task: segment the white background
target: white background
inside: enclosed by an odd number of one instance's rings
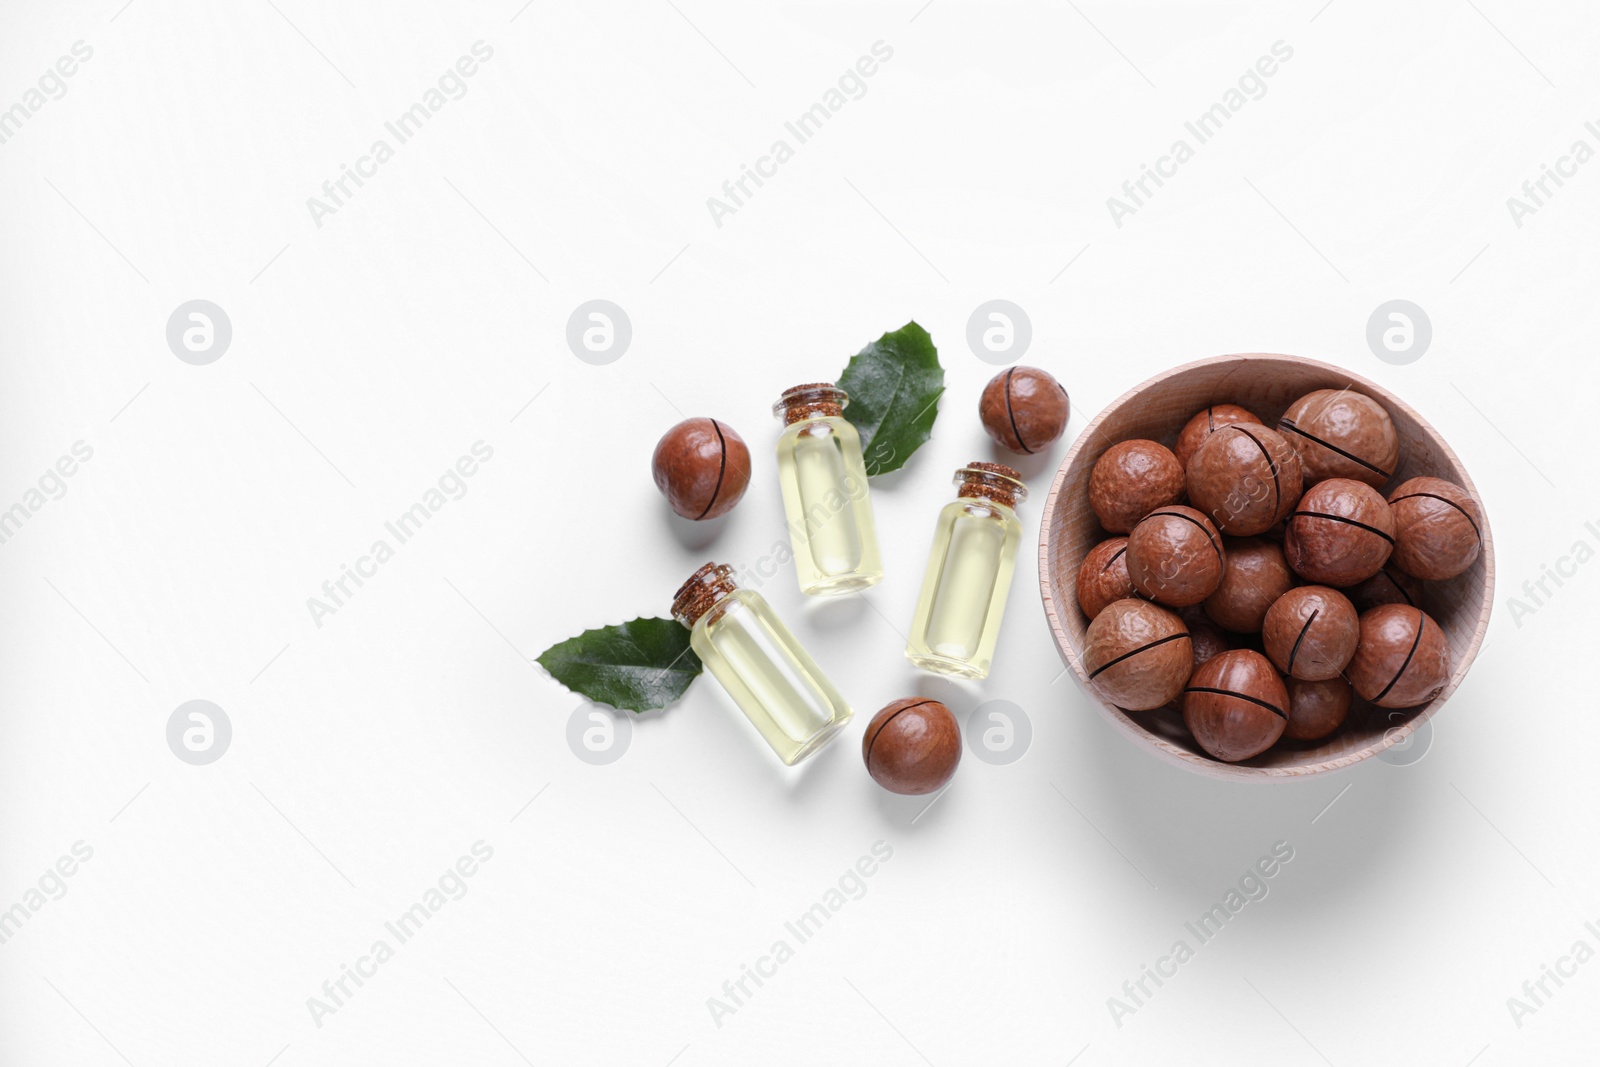
[[[1595,565],[1515,620],[1507,600],[1581,541],[1600,547],[1592,418],[1599,163],[1586,166],[1518,228],[1505,203],[1600,119],[1599,20],[1591,5],[1343,0],[1269,4],[577,2],[321,5],[299,0],[7,4],[0,44],[0,107],[11,107],[79,39],[94,55],[0,149],[5,242],[0,261],[0,508],[10,508],[80,439],[94,454],[0,549],[4,682],[0,702],[0,909],[14,905],[79,840],[94,854],[0,949],[0,1061],[7,1064],[666,1063],[1571,1063],[1593,1055],[1600,962],[1588,962],[1518,1027],[1506,1002],[1600,923],[1593,686]],[[1400,392],[1448,438],[1475,476],[1495,528],[1500,586],[1487,644],[1419,761],[1257,789],[1213,781],[1158,762],[1110,732],[1062,669],[1044,623],[1032,550],[1019,565],[993,676],[961,687],[913,673],[900,654],[933,519],[961,462],[997,457],[976,421],[977,393],[995,370],[966,346],[967,316],[994,297],[1026,308],[1034,337],[1022,360],[1056,372],[1075,404],[1068,439],[1123,389],[1178,362],[1231,351],[1287,351],[1343,364]],[[949,379],[933,441],[873,490],[889,576],[863,599],[803,604],[787,567],[763,588],[858,710],[850,730],[806,767],[786,772],[708,678],[668,711],[639,718],[620,760],[591,767],[567,747],[567,719],[581,705],[530,658],[587,627],[666,612],[672,590],[707,557],[750,565],[784,536],[767,407],[784,386],[833,377],[862,344],[914,318],[933,333]],[[1010,766],[968,758],[938,803],[882,793],[861,768],[859,735],[878,706],[917,693],[941,697],[964,719],[984,700],[1014,701],[1032,724],[1032,746]],[[695,527],[671,517],[648,477],[654,440],[684,414],[725,419],[750,442],[756,477],[728,519]],[[307,1001],[480,840],[495,851],[456,899],[320,1027]],[[1119,1027],[1106,1005],[1280,840],[1295,854],[1254,902]],[[716,226],[705,203],[881,39],[894,56],[757,194]],[[466,487],[320,628],[306,604],[480,440],[494,450]],[[1280,40],[1294,57],[1121,228],[1105,205]],[[719,1027],[706,1006],[879,840],[894,851],[855,899]],[[320,228],[306,205],[480,39],[494,57]],[[1367,316],[1395,297],[1425,308],[1435,339],[1418,362],[1391,367],[1367,350]],[[619,361],[593,367],[567,350],[567,316],[595,297],[625,308],[634,339]],[[192,698],[225,708],[234,739],[217,763],[190,767],[167,748],[167,718]],[[225,308],[234,339],[210,366],[181,363],[165,343],[168,315],[193,298]],[[1029,540],[1065,440],[1030,466]]]

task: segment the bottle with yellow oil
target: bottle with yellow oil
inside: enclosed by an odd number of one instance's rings
[[[777,445],[778,469],[798,581],[802,592],[815,597],[859,591],[878,582],[883,576],[859,433],[842,413],[849,400],[845,392],[829,382],[796,386],[783,392],[772,411],[786,423]]]
[[[691,631],[690,646],[784,763],[795,765],[827,744],[852,719],[853,711],[811,657],[759,593],[738,587],[728,565],[706,563],[679,588],[672,607],[673,617]]]
[[[975,461],[955,472],[958,498],[939,513],[925,575],[906,647],[906,658],[925,670],[975,679],[985,678],[989,673],[1023,531],[1014,509],[1027,495],[1019,472],[1002,464]]]

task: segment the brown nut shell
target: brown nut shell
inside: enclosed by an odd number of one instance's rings
[[[1391,561],[1371,577],[1347,590],[1347,594],[1360,614],[1383,604],[1403,604],[1416,607],[1423,607],[1424,585],[1423,581],[1398,569]]]
[[[1283,737],[1295,740],[1318,740],[1333,734],[1346,721],[1352,702],[1352,687],[1343,677],[1313,681],[1291,678],[1285,682],[1289,698],[1287,722]]]
[[[1254,757],[1273,745],[1286,730],[1287,689],[1269,660],[1254,651],[1240,649],[1221,653],[1196,670],[1183,692],[1183,717],[1191,733],[1205,751],[1219,760],[1233,762]]]
[[[1285,555],[1294,571],[1309,582],[1343,588],[1357,584],[1376,574],[1389,559],[1394,543],[1395,524],[1392,511],[1381,495],[1367,483],[1350,479],[1334,478],[1320,482],[1308,489],[1288,523],[1284,543]]]
[[[879,711],[869,723],[862,742],[863,759],[872,778],[886,790],[899,794],[916,795],[934,792],[943,787],[955,773],[962,753],[961,731],[957,720],[943,703],[928,698],[912,697],[895,701]]]
[[[1346,673],[1358,696],[1382,708],[1407,708],[1426,703],[1438,694],[1450,680],[1451,656],[1448,641],[1439,625],[1421,609],[1400,605],[1382,605],[1360,616],[1360,634],[1356,652]]]
[[[1222,403],[1211,405],[1197,413],[1186,423],[1180,432],[1173,450],[1180,464],[1186,468],[1189,460],[1202,442],[1214,432],[1223,426],[1238,423],[1261,424],[1261,420],[1245,408],[1233,404]]]
[[[1143,439],[1132,439],[1113,444],[1099,457],[1091,471],[1088,491],[1090,504],[1104,529],[1111,533],[1128,533],[1146,515],[1160,507],[1181,502],[1185,491],[1184,470],[1170,450],[1155,441]]]
[[[1292,588],[1277,599],[1266,613],[1262,633],[1266,655],[1282,673],[1303,681],[1322,681],[1339,677],[1355,653],[1359,630],[1358,613],[1344,593],[1326,586],[1309,585]]]
[[[1134,598],[1114,602],[1101,611],[1088,626],[1082,660],[1094,689],[1119,707],[1133,711],[1152,710],[1166,704],[1179,694],[1194,665],[1187,628],[1175,613],[1151,603]]]
[[[1232,647],[1223,631],[1206,621],[1187,622],[1193,653],[1193,665],[1196,669],[1216,656],[1227,651]]]
[[[1126,559],[1127,537],[1114,537],[1101,542],[1088,553],[1080,566],[1076,581],[1076,594],[1079,605],[1085,616],[1092,620],[1109,604],[1117,600],[1135,596],[1136,592],[1129,576]]]
[[[1294,578],[1286,561],[1283,549],[1273,542],[1255,538],[1243,539],[1225,539],[1226,568],[1217,589],[1204,600],[1203,607],[1208,618],[1226,630],[1247,634],[1259,632],[1269,608],[1294,585]]]
[[[1126,566],[1133,587],[1144,597],[1170,607],[1184,607],[1199,603],[1212,593],[1223,579],[1225,561],[1221,535],[1204,514],[1190,507],[1171,505],[1156,510],[1141,519],[1127,539]]]
[[[745,494],[751,475],[750,453],[742,437],[727,425],[711,418],[691,418],[675,425],[660,439],[653,453],[652,472],[655,483],[676,514],[691,520],[716,518],[731,510]]]
[[[1395,544],[1391,561],[1403,571],[1423,580],[1447,580],[1464,572],[1477,560],[1481,545],[1482,512],[1477,502],[1458,485],[1433,477],[1416,477],[1401,483],[1388,498],[1395,522]]]
[[[995,441],[1010,451],[1031,454],[1058,439],[1065,430],[1070,415],[1070,401],[1067,393],[1055,377],[1037,368],[1018,366],[1007,369],[991,379],[981,394],[979,412],[984,428]]]
[[[1392,476],[1399,456],[1399,438],[1388,412],[1370,397],[1344,389],[1324,389],[1311,392],[1290,405],[1278,423],[1300,456],[1307,484],[1330,478],[1354,478],[1381,490]]]
[[[1291,513],[1302,492],[1301,460],[1292,446],[1276,431],[1257,424],[1235,423],[1223,427],[1206,437],[1191,457],[1186,468],[1186,487],[1191,504],[1206,514],[1223,533],[1235,536],[1251,536],[1263,533]]]

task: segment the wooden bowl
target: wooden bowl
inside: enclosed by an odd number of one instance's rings
[[[1453,673],[1443,691],[1427,705],[1398,711],[1373,707],[1357,698],[1345,726],[1321,742],[1281,741],[1262,755],[1237,763],[1216,761],[1197,747],[1176,711],[1128,712],[1103,699],[1091,686],[1082,659],[1088,623],[1076,601],[1075,574],[1088,551],[1107,536],[1088,503],[1087,484],[1092,467],[1106,448],[1128,438],[1150,438],[1171,446],[1184,422],[1209,404],[1227,402],[1245,406],[1270,426],[1299,397],[1316,389],[1350,387],[1380,402],[1390,414],[1400,438],[1400,462],[1388,489],[1413,476],[1432,475],[1456,483],[1482,503],[1470,477],[1451,448],[1418,413],[1386,389],[1342,368],[1296,356],[1245,353],[1186,363],[1138,385],[1107,406],[1072,444],[1052,484],[1041,525],[1039,569],[1044,607],[1061,656],[1100,711],[1121,734],[1165,760],[1207,775],[1233,780],[1278,781],[1342,769],[1405,740],[1435,714],[1462,681],[1484,638],[1493,599],[1493,541],[1485,514],[1480,556],[1468,571],[1446,582],[1428,582],[1422,607],[1442,626],[1450,645]]]

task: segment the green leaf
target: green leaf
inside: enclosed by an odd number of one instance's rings
[[[536,659],[559,683],[587,698],[621,710],[640,712],[664,707],[679,699],[704,666],[690,647],[690,631],[670,618],[640,618],[617,625],[593,629],[550,647]]]
[[[930,335],[914,321],[868,345],[851,359],[836,384],[850,396],[844,414],[861,435],[867,474],[873,476],[898,469],[929,439],[944,386],[944,372]]]

